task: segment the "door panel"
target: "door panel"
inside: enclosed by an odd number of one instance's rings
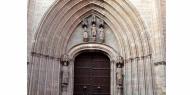
[[[110,63],[109,58],[105,55],[101,53],[97,52],[85,52],[76,57],[75,62],[74,68],[75,66],[74,73],[74,95],[110,95]]]

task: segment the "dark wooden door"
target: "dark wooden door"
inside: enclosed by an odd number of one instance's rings
[[[74,95],[110,95],[110,62],[109,58],[105,55],[101,53],[97,52],[85,52],[76,57],[75,62],[74,68],[75,66],[74,73]]]

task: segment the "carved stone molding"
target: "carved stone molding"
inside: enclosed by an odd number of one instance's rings
[[[111,77],[110,79],[111,83],[111,91],[113,91],[111,95],[114,95],[118,92],[122,92],[118,90],[117,91],[116,80],[115,82],[116,77],[115,73],[117,68],[116,67],[117,60],[117,56],[119,56],[118,52],[111,47],[107,45],[98,43],[83,43],[78,45],[77,45],[73,47],[69,50],[67,52],[69,53],[67,53],[72,60],[74,60],[76,56],[85,51],[89,51],[91,52],[96,51],[106,54],[110,60],[111,73],[110,71]],[[74,86],[74,61],[71,61],[70,68],[70,72],[71,72],[70,74],[71,78],[70,76],[70,81],[68,87],[68,88],[70,92],[70,94],[68,95],[73,95],[73,93],[72,89]],[[123,71],[121,70],[117,70],[121,72]],[[121,60],[120,62],[122,62]],[[119,74],[121,74],[120,72]],[[115,94],[113,94],[114,92]],[[123,74],[122,75],[123,77]]]
[[[165,61],[162,61],[154,63],[156,65],[154,66],[162,65],[166,65],[166,62]]]
[[[93,50],[91,51],[96,50],[97,50],[105,52],[106,54],[110,59],[111,60],[117,60],[116,57],[119,56],[118,52],[111,47],[107,45],[103,44],[95,43],[84,43],[74,46],[69,50],[68,51],[68,57],[69,55],[70,59],[74,59],[75,55],[76,57],[77,55],[80,51],[89,50]]]
[[[31,52],[31,56],[35,56],[45,58],[53,59],[60,60],[60,58],[53,56],[45,54],[35,52]]]
[[[138,60],[143,59],[147,57],[151,57],[152,55],[153,54],[149,54],[147,55],[139,56],[131,58],[126,59],[126,61],[127,63],[134,60]]]

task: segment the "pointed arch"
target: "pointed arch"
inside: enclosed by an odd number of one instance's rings
[[[121,54],[127,58],[133,58],[142,56],[147,55],[151,53],[150,48],[149,42],[145,32],[147,32],[142,21],[139,16],[137,12],[133,9],[132,5],[123,1],[124,4],[121,4],[116,1],[112,0],[96,1],[91,1],[89,0],[88,2],[84,0],[80,1],[76,0],[71,0],[67,2],[60,1],[56,3],[44,17],[44,19],[40,25],[35,37],[35,42],[33,46],[33,52],[37,52],[39,53],[46,54],[59,57],[59,56],[66,51],[62,50],[65,48],[70,35],[73,31],[70,31],[69,32],[71,26],[73,30],[74,28],[79,22],[80,24],[81,19],[85,17],[85,15],[88,15],[94,12],[105,19],[110,26],[117,38],[120,45],[121,50]],[[114,3],[114,7],[112,6]],[[114,8],[117,7],[118,9]],[[126,4],[126,6],[123,5]],[[120,9],[120,11],[117,10]]]
[[[62,54],[67,53],[66,49],[70,38],[72,34],[77,26],[82,20],[84,18],[92,14],[96,14],[96,15],[104,20],[113,32],[116,37],[120,49],[119,54],[124,57],[125,61],[125,75],[130,76],[129,79],[124,78],[127,82],[125,83],[132,86],[136,85],[129,81],[134,79],[131,74],[136,74],[137,70],[136,71],[132,71],[132,64],[143,63],[143,66],[146,67],[143,72],[147,75],[142,77],[147,77],[146,81],[146,92],[145,90],[146,95],[153,95],[151,90],[153,83],[147,83],[152,81],[151,76],[152,78],[151,72],[152,74],[151,63],[151,48],[148,36],[146,34],[147,31],[142,19],[135,8],[128,2],[124,0],[66,0],[68,1],[62,0],[57,0],[44,16],[43,20],[41,22],[35,35],[32,52],[42,55],[48,56],[52,56],[53,58],[60,59]],[[32,60],[33,63],[47,63],[49,66],[49,62],[52,65],[49,60],[41,59],[40,58],[37,60]],[[125,93],[132,93],[133,89],[130,91],[125,91]],[[126,67],[127,68],[131,69],[131,71],[126,71]],[[59,63],[59,61],[56,61],[52,63]],[[71,89],[68,91],[71,93]],[[70,95],[69,93],[64,95]],[[59,65],[56,67],[60,67]],[[59,74],[59,72],[56,73]]]

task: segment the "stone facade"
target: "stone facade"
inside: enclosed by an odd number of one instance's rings
[[[61,59],[64,54],[68,54],[70,66],[68,64],[69,76],[69,80],[73,79],[72,75],[74,65],[73,61],[76,55],[85,50],[99,50],[107,53],[111,61],[112,66],[111,91],[111,95],[117,95],[116,81],[115,80],[116,71],[117,57],[122,56],[124,60],[124,63],[122,67],[123,77],[123,84],[122,95],[165,95],[165,64],[166,66],[165,57],[165,29],[166,31],[165,22],[165,0],[28,0],[28,36],[27,40],[28,60],[28,95],[72,95],[73,91],[73,84],[71,80],[63,90],[61,90],[61,79],[60,73],[62,68]],[[96,16],[97,23],[104,21],[104,25],[103,29],[104,33],[104,41],[100,43],[98,42],[84,42],[83,37],[84,28],[82,23],[86,18],[88,21],[87,31],[90,32],[92,26],[90,20],[93,20],[92,16]],[[96,29],[100,29],[99,24],[97,24]]]

